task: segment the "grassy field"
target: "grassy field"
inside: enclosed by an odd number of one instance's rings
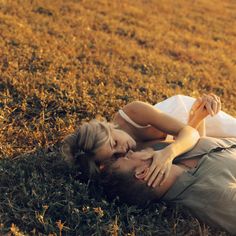
[[[190,235],[226,235],[226,233],[218,231],[201,224],[180,208],[163,204],[150,206],[143,210],[121,204],[117,201],[109,203],[102,197],[102,190],[92,184],[82,184],[76,176],[76,168],[70,171],[62,161],[58,150],[61,140],[84,120],[102,116],[110,120],[112,116],[120,107],[134,100],[146,101],[153,104],[175,94],[183,94],[196,97],[205,92],[214,92],[222,98],[223,110],[236,115],[236,28],[236,0],[188,0],[124,0],[120,1],[98,0],[0,0],[0,163],[0,234],[25,235]]]

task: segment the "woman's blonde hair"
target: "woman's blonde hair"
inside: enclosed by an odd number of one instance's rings
[[[71,164],[80,165],[81,169],[82,175],[84,174],[87,179],[91,177],[99,172],[99,168],[96,164],[94,157],[96,153],[96,150],[109,140],[111,135],[111,127],[114,125],[105,121],[92,120],[89,122],[83,123],[79,128],[69,135],[64,139],[61,147],[61,151],[65,161]]]

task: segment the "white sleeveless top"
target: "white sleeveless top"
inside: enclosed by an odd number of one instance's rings
[[[209,116],[205,118],[206,124],[206,136],[217,137],[236,137],[236,119],[228,114],[222,111],[221,110],[218,114],[213,117]],[[176,95],[161,102],[153,106],[162,111],[184,123],[187,124],[188,116],[190,110],[193,104],[196,99],[188,96],[180,95]],[[117,111],[125,121],[137,128],[146,128],[151,125],[143,126],[136,123],[127,116],[122,110]],[[171,139],[172,135],[167,135],[167,139]]]
[[[141,128],[140,129],[151,127],[151,125],[142,126],[133,121],[124,111],[120,109],[118,112],[125,121],[126,121],[133,126],[137,128]],[[167,141],[170,140],[173,140],[173,136],[168,134],[167,135],[165,140]]]
[[[142,126],[133,121],[123,110],[119,110],[118,112],[124,120],[128,122],[130,124],[137,128],[142,128],[140,129],[144,128],[147,128],[151,126],[151,125]]]
[[[219,113],[212,117],[208,115],[205,119],[206,129],[206,136],[217,137],[236,137],[236,118],[222,111],[219,112]],[[193,104],[196,99],[188,96],[180,95],[175,95],[161,102],[154,105],[154,107],[162,111],[184,123],[187,124],[189,113],[190,110]]]

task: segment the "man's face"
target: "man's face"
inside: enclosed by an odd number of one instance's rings
[[[133,172],[135,175],[135,173],[143,170],[148,168],[150,165],[152,161],[152,159],[145,160],[141,160],[136,158],[134,158],[136,153],[139,153],[137,152],[129,152],[125,157],[121,157],[115,161],[112,165],[112,168],[116,171],[123,172]],[[142,153],[141,151],[140,153]]]

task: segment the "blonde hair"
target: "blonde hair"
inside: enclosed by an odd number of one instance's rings
[[[92,120],[89,122],[83,123],[79,128],[69,135],[64,139],[61,147],[61,151],[65,161],[71,164],[77,164],[81,166],[82,170],[81,169],[82,174],[85,173],[90,177],[95,173],[91,172],[98,172],[99,170],[95,162],[94,157],[96,153],[96,150],[109,140],[111,135],[111,127],[114,127],[114,125],[105,121]]]

